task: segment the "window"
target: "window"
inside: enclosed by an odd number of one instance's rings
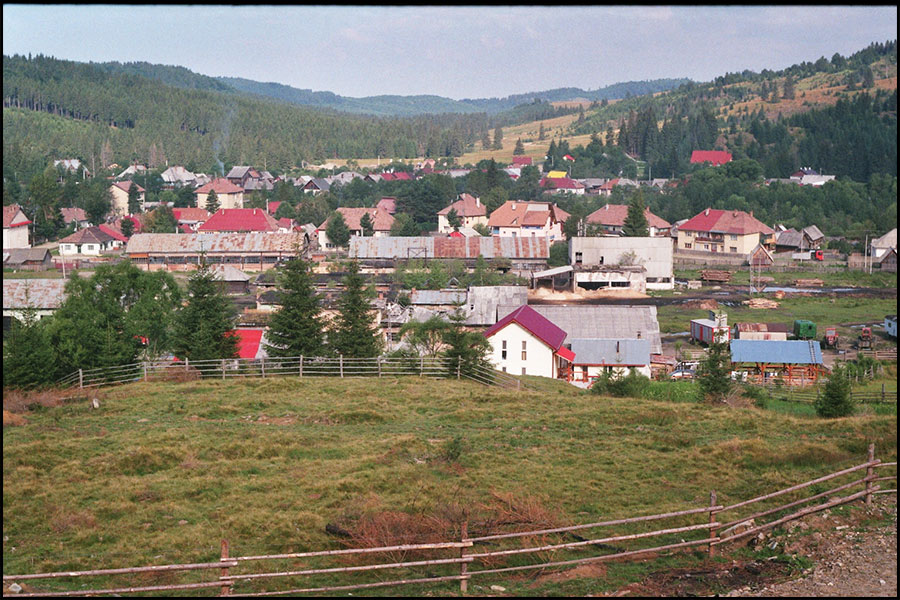
[[[705,250],[709,250],[709,244],[704,244],[704,248]]]
[[[522,342],[522,350],[526,350],[526,342],[524,339]]]
[[[737,241],[738,237],[737,235],[732,235],[734,234],[730,235],[730,240],[735,241]]]
[[[583,260],[583,253],[581,252],[576,252],[575,255],[575,263],[578,264],[582,264]]]
[[[693,236],[693,232],[691,231],[686,231],[685,233],[686,237],[691,237]]]
[[[526,368],[524,367],[522,367],[522,373],[520,374],[525,375],[526,375]]]
[[[506,366],[503,366],[502,368],[502,372],[507,372]]]
[[[737,253],[737,247],[730,247],[730,252],[733,253]]]
[[[525,361],[526,360],[527,360],[526,354],[527,354],[525,350],[524,349],[521,353],[521,360]]]
[[[502,360],[506,360],[507,356],[507,344],[505,340],[502,341],[501,358]]]
[[[691,243],[685,243],[684,245],[685,249],[691,249],[692,245]]]

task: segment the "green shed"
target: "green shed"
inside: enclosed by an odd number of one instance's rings
[[[816,339],[816,325],[814,322],[807,320],[794,320],[793,333],[795,338],[802,339]]]

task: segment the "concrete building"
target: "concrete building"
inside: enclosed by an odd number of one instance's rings
[[[569,259],[576,272],[576,281],[579,285],[594,281],[611,281],[608,276],[601,275],[607,269],[614,267],[625,267],[642,266],[645,271],[646,290],[674,289],[673,250],[671,239],[663,237],[574,237],[569,240]]]
[[[225,233],[135,234],[129,240],[124,253],[135,265],[145,270],[191,271],[197,268],[201,253],[205,254],[207,263],[211,265],[229,264],[244,271],[264,271],[296,255],[295,246],[303,246],[303,234],[299,232],[291,233],[250,232],[246,233]]]

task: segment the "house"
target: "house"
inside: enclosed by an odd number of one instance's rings
[[[775,245],[776,253],[789,252],[794,252],[799,251],[802,247],[804,242],[804,238],[802,233],[793,228],[787,229],[776,230],[775,234]]]
[[[211,267],[211,271],[214,275],[215,279],[226,294],[235,295],[247,294],[249,291],[250,276],[239,269],[229,264],[219,264]]]
[[[138,194],[138,200],[143,208],[145,200],[145,191],[142,187],[130,180],[127,180],[113,183],[110,187],[110,191],[112,196],[112,202],[111,206],[113,214],[120,216],[126,215],[132,212],[129,208],[128,201],[128,195],[132,186],[136,187]]]
[[[754,218],[752,213],[734,210],[724,210],[707,208],[707,209],[680,225],[677,234],[677,250],[690,250],[714,253],[748,254],[761,244],[768,247],[774,245],[774,230]]]
[[[731,332],[727,323],[727,314],[713,311],[709,311],[709,318],[705,319],[694,319],[690,321],[690,338],[692,342],[697,342],[709,345],[715,343],[728,342],[731,338]]]
[[[372,237],[385,237],[390,235],[390,230],[394,222],[394,217],[387,213],[374,208],[357,208],[339,207],[336,212],[342,215],[351,233],[351,237],[363,235],[361,221],[364,215],[368,214],[373,224],[373,230]],[[334,244],[328,239],[327,232],[328,225],[333,217],[329,216],[317,229],[318,243],[320,248],[335,248]]]
[[[818,227],[814,225],[810,225],[801,230],[803,237],[803,243],[806,246],[800,249],[816,249],[820,248],[825,239],[824,235]]]
[[[612,195],[613,188],[618,187],[631,187],[636,188],[640,185],[634,180],[625,178],[614,178],[606,181],[597,188],[596,193],[599,195],[608,197]]]
[[[578,195],[585,195],[585,186],[581,183],[573,179],[566,177],[552,177],[548,176],[541,179],[539,184],[545,194],[555,194],[570,193]]]
[[[49,248],[12,248],[3,250],[3,269],[35,271],[47,270],[52,268],[52,260]]]
[[[450,233],[455,229],[449,224],[448,216],[451,211],[455,211],[458,216],[461,220],[461,227],[466,227],[471,228],[478,224],[487,225],[488,221],[486,207],[482,204],[478,198],[466,193],[462,193],[457,201],[446,207],[438,211],[438,232],[443,233]]]
[[[897,244],[897,229],[896,227],[884,235],[870,242],[870,255],[878,262],[886,253],[892,249],[896,250]]]
[[[27,217],[18,204],[3,206],[3,249],[16,248],[30,248],[29,232],[28,225],[32,223]]]
[[[571,382],[586,384],[590,386],[596,379],[605,374],[615,377],[623,377],[632,370],[649,378],[651,374],[651,364],[650,341],[645,339],[589,339],[575,338],[566,343],[575,355],[571,363]]]
[[[110,250],[115,250],[121,248],[126,244],[128,239],[118,227],[110,224],[102,224],[98,226],[100,230],[113,238],[113,240],[110,245]]]
[[[396,214],[397,208],[397,199],[394,197],[382,197],[378,202],[375,207],[379,211],[383,211],[391,215]]]
[[[455,259],[462,260],[471,268],[480,256],[489,261],[496,259],[509,259],[512,271],[528,271],[545,267],[549,256],[549,243],[546,237],[525,238],[503,237],[434,237],[430,236],[410,237],[351,237],[349,248],[349,257],[358,259],[366,266],[372,265],[380,268],[393,266],[396,261],[414,259]]]
[[[806,168],[802,168],[790,175],[789,181],[801,185],[806,185],[816,187],[820,187],[829,181],[835,180],[835,175],[824,175],[820,174],[811,168],[807,167]]]
[[[330,191],[330,184],[325,178],[313,178],[302,187],[302,190],[306,193],[318,194],[324,192]]]
[[[83,178],[90,177],[91,175],[90,171],[85,167],[79,159],[63,159],[61,160],[54,160],[53,165],[58,168],[62,168],[65,173],[72,173],[76,175],[80,174]]]
[[[628,205],[607,204],[589,215],[586,219],[589,224],[599,225],[604,233],[621,234],[623,230],[625,221],[628,215]],[[670,223],[652,213],[649,208],[645,208],[644,215],[648,223],[648,231],[651,237],[658,236],[669,237],[671,227]]]
[[[199,227],[208,220],[211,215],[205,208],[187,207],[185,208],[176,208],[172,209],[176,220],[179,226],[186,226],[189,231],[196,232]],[[135,232],[140,232],[136,227]]]
[[[492,212],[488,220],[488,225],[493,236],[532,237],[547,237],[550,241],[562,239],[562,224],[568,215],[559,209],[555,204],[544,202],[508,201]]]
[[[884,328],[886,335],[896,340],[897,338],[897,315],[889,315],[885,316],[884,323]]]
[[[9,331],[12,318],[24,321],[24,310],[29,308],[34,309],[36,318],[40,319],[54,313],[66,298],[65,287],[67,280],[63,279],[19,279],[3,278],[3,332]]]
[[[217,233],[209,233],[135,234],[129,240],[124,252],[132,263],[145,270],[191,271],[197,268],[202,253],[210,265],[229,264],[244,271],[264,271],[297,255],[295,247],[303,245],[302,233],[277,233],[259,232],[237,233]]]
[[[786,341],[788,337],[792,333],[788,325],[781,323],[735,323],[733,330],[733,339],[748,340],[777,340]]]
[[[65,207],[60,209],[64,222],[67,226],[74,224],[74,229],[78,229],[91,226],[85,211],[80,208],[71,208]]]
[[[568,177],[568,172],[560,170],[552,170],[547,173],[546,177],[548,178],[555,179],[564,178]]]
[[[883,254],[877,264],[882,271],[889,272],[897,272],[897,253],[896,249],[892,248]]]
[[[598,271],[597,267],[628,266],[640,266],[644,267],[646,289],[674,289],[673,250],[670,239],[662,237],[573,237],[569,241],[569,260],[575,271],[576,283],[585,287],[584,283],[597,279],[589,276],[591,271]]]
[[[138,174],[142,174],[147,172],[147,166],[140,164],[132,164],[116,176],[116,179],[123,179],[131,177]]]
[[[217,201],[220,208],[232,209],[237,208],[243,208],[243,188],[236,185],[225,178],[217,178],[212,181],[196,189],[194,193],[197,198],[196,205],[199,207],[209,209],[207,205],[210,192],[215,191]]]
[[[820,343],[816,341],[750,340],[739,339],[730,341],[732,369],[740,379],[759,384],[773,383],[779,380],[788,385],[802,385],[813,384],[822,376],[828,373],[823,360]]]
[[[62,256],[73,256],[77,255],[98,256],[102,253],[111,251],[115,249],[119,243],[115,237],[102,229],[98,226],[92,226],[80,230],[64,238],[59,241],[59,254]]]
[[[250,232],[276,232],[280,229],[278,222],[263,209],[253,208],[235,208],[229,209],[221,208],[197,227],[197,231],[202,233],[207,232],[233,233]]]
[[[528,305],[524,305],[515,309],[486,330],[483,335],[489,340],[492,348],[487,359],[499,370],[517,375],[534,375],[552,378],[557,378],[560,372],[566,368],[574,357],[573,352],[562,345],[568,334]]]
[[[326,178],[331,185],[338,184],[344,185],[348,184],[355,179],[364,179],[363,175],[354,171],[346,171],[328,178]]]
[[[714,166],[720,166],[732,161],[732,154],[724,151],[714,151],[694,150],[691,155],[690,162],[692,164],[701,164],[708,163]]]
[[[515,167],[533,166],[533,158],[529,156],[520,155],[512,156],[512,161],[511,166]]]
[[[273,189],[274,178],[267,170],[259,171],[252,167],[248,166],[235,166],[225,175],[225,179],[234,185],[248,191],[263,189]]]
[[[194,186],[197,180],[197,176],[182,166],[170,166],[160,176],[164,183],[164,187],[171,189],[177,187]]]

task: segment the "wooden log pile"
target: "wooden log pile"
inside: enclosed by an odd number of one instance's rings
[[[728,271],[714,270],[703,270],[701,273],[701,278],[703,281],[719,283],[730,283],[732,274]]]
[[[773,309],[778,308],[779,304],[778,302],[765,298],[753,298],[742,303],[753,309]]]
[[[823,287],[824,281],[820,279],[814,278],[816,279],[797,279],[794,284],[798,287]]]

